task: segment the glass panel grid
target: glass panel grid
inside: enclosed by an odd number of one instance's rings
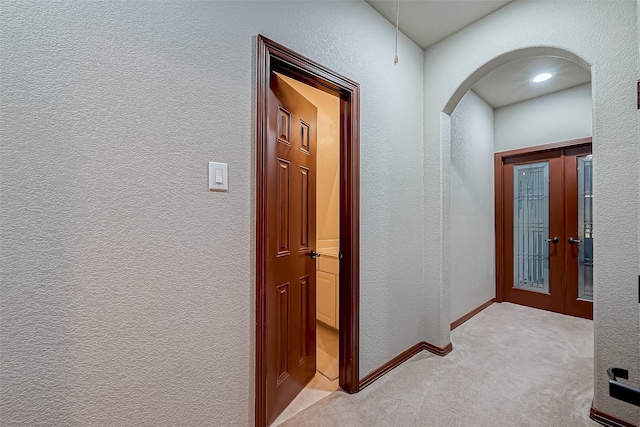
[[[549,293],[549,245],[546,240],[549,234],[549,161],[514,166],[514,287],[538,292]]]
[[[593,300],[593,227],[592,204],[593,197],[592,180],[592,155],[578,157],[578,238],[581,242],[578,245],[578,298],[591,301]]]

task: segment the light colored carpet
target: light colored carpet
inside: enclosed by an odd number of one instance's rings
[[[349,395],[341,391],[335,392],[286,421],[283,426],[565,426],[598,426],[588,418],[593,392],[593,327],[591,321],[506,303],[494,304],[452,332],[453,352],[443,358],[424,352],[416,356],[357,394]]]

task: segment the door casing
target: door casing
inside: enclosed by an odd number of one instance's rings
[[[265,148],[268,136],[268,125],[267,108],[270,77],[272,73],[277,72],[340,98],[340,255],[339,316],[339,385],[347,393],[359,392],[359,233],[360,169],[359,110],[360,90],[358,84],[295,52],[259,34],[256,39],[257,55],[256,85],[257,89],[256,132],[256,308],[255,425],[266,427],[266,281],[267,234],[265,221],[266,211]]]
[[[504,188],[502,168],[505,161],[507,159],[528,154],[543,154],[547,152],[559,149],[575,148],[592,144],[592,137],[559,142],[540,146],[531,147],[503,152],[495,153],[494,158],[495,192],[495,241],[496,257],[495,261],[496,285],[496,302],[504,302],[505,298],[504,291],[505,287],[504,260],[505,255],[504,240],[504,213],[502,208],[504,204]]]

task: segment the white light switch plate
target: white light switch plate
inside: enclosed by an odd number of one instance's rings
[[[209,190],[216,191],[228,191],[228,180],[227,163],[209,162]]]

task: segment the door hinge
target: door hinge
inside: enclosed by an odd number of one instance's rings
[[[637,108],[640,109],[640,80],[638,80],[637,83]]]

